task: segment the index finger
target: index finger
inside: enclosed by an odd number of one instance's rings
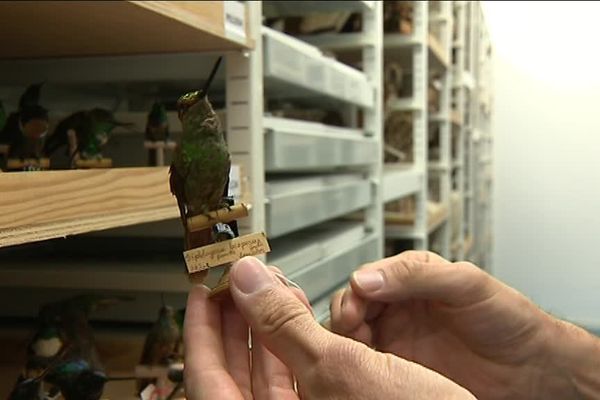
[[[184,376],[185,374],[186,397],[191,400],[223,398],[237,400],[244,400],[235,382],[227,371],[222,337],[221,316],[219,303],[209,300],[209,289],[203,286],[194,286],[189,293],[184,324],[185,361]]]

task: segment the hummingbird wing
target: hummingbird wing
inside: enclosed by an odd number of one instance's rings
[[[184,230],[185,250],[203,246],[212,243],[212,236],[210,228],[195,232],[188,232],[187,227],[187,214],[186,207],[187,201],[184,188],[185,180],[179,173],[175,167],[171,164],[170,171],[170,183],[171,193],[176,197]]]

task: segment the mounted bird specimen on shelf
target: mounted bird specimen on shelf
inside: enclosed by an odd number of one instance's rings
[[[22,95],[19,101],[18,111],[11,113],[4,122],[0,135],[0,142],[8,146],[7,165],[7,170],[35,170],[44,169],[49,167],[48,160],[43,159],[43,153],[44,141],[47,135],[49,126],[48,115],[48,111],[39,104],[40,94],[43,83],[38,83],[29,86]]]
[[[130,300],[128,297],[111,297],[96,295],[81,295],[64,300],[47,304],[41,308],[38,317],[38,326],[28,346],[26,367],[24,378],[38,378],[45,374],[43,381],[52,384],[54,389],[60,391],[65,399],[98,399],[104,384],[107,380],[96,349],[94,335],[88,321],[90,315],[96,311],[120,302]]]
[[[179,344],[181,340],[182,332],[178,324],[176,311],[171,307],[163,305],[159,311],[159,315],[152,327],[145,340],[143,351],[139,365],[147,367],[159,366],[165,367],[165,371],[173,362],[182,362],[182,354],[178,353]],[[156,379],[140,379],[138,382],[138,393],[140,393],[150,384],[156,384]]]
[[[166,141],[170,139],[170,135],[167,114],[166,109],[163,103],[156,101],[152,106],[151,110],[148,115],[145,133],[145,139],[152,142],[159,141]]]
[[[129,127],[133,125],[116,120],[112,112],[101,108],[95,108],[91,110],[77,112],[62,120],[56,127],[52,135],[48,138],[44,151],[46,155],[50,156],[58,149],[66,146],[71,168],[104,168],[112,166],[112,160],[103,157],[101,151],[108,141],[113,130],[117,127]]]
[[[236,219],[247,216],[248,210],[244,204],[234,205],[232,198],[228,197],[228,185],[231,162],[229,152],[219,120],[208,99],[208,91],[221,61],[220,57],[215,64],[202,90],[188,93],[180,97],[177,103],[178,114],[182,124],[182,139],[176,148],[170,171],[170,182],[171,192],[176,196],[184,231],[184,255],[190,279],[198,283],[204,283],[209,269],[213,267],[223,271],[211,293],[214,295],[228,291],[228,272],[232,262],[246,255],[260,254],[269,251],[264,233],[258,234],[251,238],[237,238],[238,232]],[[235,240],[258,240],[259,246],[252,247],[253,254],[242,254],[241,245],[234,249],[231,243]],[[206,251],[208,246],[218,247],[219,258],[214,256],[215,252]]]
[[[163,103],[156,101],[153,105],[151,110],[148,115],[145,133],[145,139],[144,146],[148,151],[148,165],[153,166],[160,166],[164,165],[164,154],[165,150],[173,150],[176,146],[175,142],[171,141],[167,113]]]

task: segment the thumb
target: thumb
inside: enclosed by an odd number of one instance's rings
[[[382,260],[366,265],[353,274],[350,281],[353,291],[363,298],[374,301],[387,302],[398,302],[414,299],[438,301],[453,306],[462,306],[482,301],[490,297],[501,288],[500,283],[471,263],[465,262],[450,263],[446,262],[424,262],[406,257],[402,255]]]
[[[234,264],[230,272],[231,293],[237,307],[250,326],[254,335],[258,335],[260,339],[271,352],[281,360],[296,374],[300,373],[318,360],[324,347],[329,341],[332,334],[319,325],[305,305],[259,260],[253,257],[245,257]]]

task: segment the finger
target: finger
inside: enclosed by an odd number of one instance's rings
[[[234,381],[227,371],[222,339],[220,310],[218,304],[208,299],[209,290],[202,286],[193,286],[188,297],[184,326],[184,334],[186,366],[184,370],[186,393],[188,400],[199,400],[219,398],[236,399],[243,399]]]
[[[231,270],[231,292],[236,305],[251,327],[253,334],[257,334],[259,338],[267,348],[288,366],[294,374],[305,373],[322,357],[323,347],[327,345],[332,334],[327,331],[318,324],[306,307],[296,296],[293,292],[283,285],[258,259],[251,257],[245,257],[234,264]]]
[[[287,399],[298,399],[297,395],[294,389],[294,380],[291,372],[282,361],[275,356],[258,340],[253,340],[252,355],[252,381],[253,393],[256,399],[266,400]]]
[[[303,290],[289,285],[291,281],[287,281],[281,269],[275,266],[271,266],[266,267],[271,271],[278,275],[277,277],[281,282],[283,284],[291,290],[294,294],[310,311],[314,315],[312,308],[308,299],[306,295]]]
[[[341,304],[345,289],[340,289],[334,293],[330,301],[330,326],[332,331],[336,333],[342,334],[346,331],[344,329],[345,327],[343,321],[342,322]]]
[[[477,267],[470,263],[465,262],[453,263],[427,263],[406,259],[398,259],[393,263],[386,259],[385,263],[375,262],[355,272],[351,278],[351,287],[358,295],[367,299],[386,302],[394,302],[412,299],[422,299],[439,301],[449,305],[458,306],[471,304],[482,301],[492,296],[499,291],[501,287],[500,283]]]
[[[249,333],[249,327],[230,298],[221,302],[222,314],[222,338],[227,369],[229,373],[237,385],[240,391],[246,400],[252,399],[252,391],[250,373],[250,354],[248,345]]]
[[[346,288],[341,293],[339,291],[334,299],[335,303],[335,307],[332,307],[332,321],[335,331],[343,334],[354,331],[365,319],[368,303],[365,299],[359,297],[353,292],[351,288]]]

